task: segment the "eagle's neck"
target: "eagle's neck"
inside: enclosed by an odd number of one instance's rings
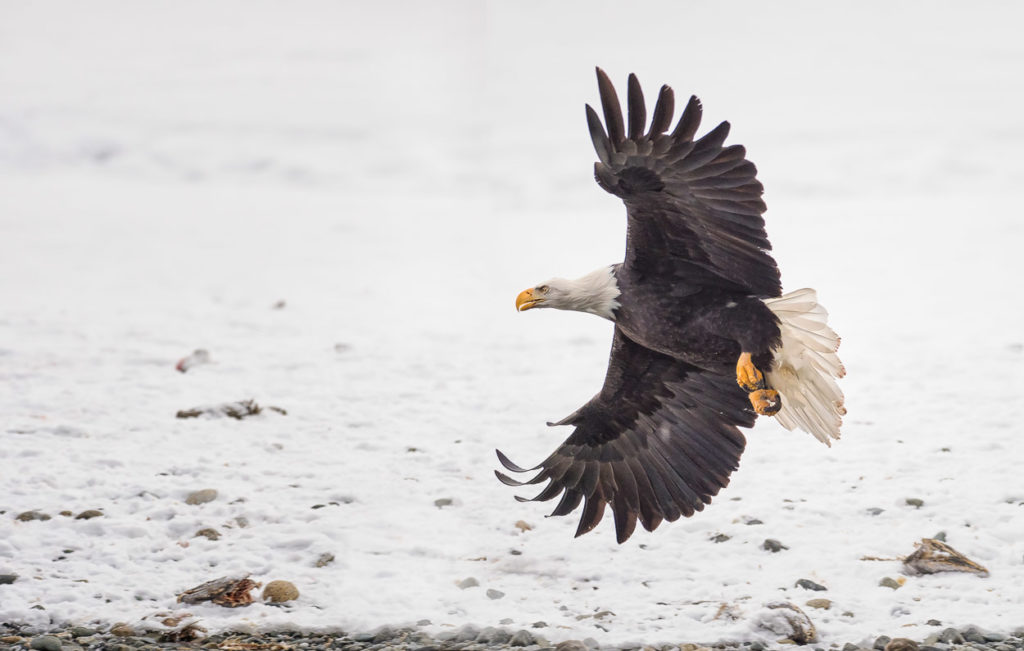
[[[620,305],[618,298],[621,293],[618,286],[613,266],[603,267],[577,279],[568,281],[565,301],[567,309],[588,312],[609,320],[614,321],[615,317],[614,312]]]

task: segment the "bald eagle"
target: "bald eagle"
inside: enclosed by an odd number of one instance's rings
[[[567,515],[583,504],[576,537],[593,530],[610,506],[619,544],[629,539],[639,521],[646,530],[701,510],[728,482],[747,443],[739,427],[752,427],[758,415],[773,416],[787,429],[802,428],[826,444],[839,438],[844,397],[835,380],[845,374],[837,353],[840,338],[827,326],[827,313],[811,288],[782,295],[779,269],[771,255],[763,218],[765,206],[755,168],[741,145],[724,145],[730,126],[726,121],[695,140],[703,109],[699,99],[691,97],[673,130],[674,95],[670,86],[661,87],[648,129],[644,97],[635,74],[628,77],[628,113],[625,122],[616,92],[606,73],[596,69],[604,122],[586,105],[587,124],[596,153],[595,176],[600,187],[622,199],[627,211],[625,260],[573,280],[553,278],[518,294],[516,309],[552,308],[587,312],[614,322],[614,333],[604,386],[590,401],[554,425],[573,426],[572,434],[541,464],[525,470],[496,450],[501,465],[515,473],[538,472],[530,479],[520,482],[497,470],[498,479],[511,487],[547,483],[531,501],[559,500],[551,515]]]

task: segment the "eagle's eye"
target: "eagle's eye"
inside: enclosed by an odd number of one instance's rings
[[[550,288],[546,285],[542,285],[536,288],[539,293],[547,293],[549,289]]]

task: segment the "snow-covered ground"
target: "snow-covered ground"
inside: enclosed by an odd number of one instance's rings
[[[1018,195],[1024,174],[1024,7],[1017,3],[552,3],[4,2],[0,13],[0,573],[20,576],[0,589],[0,623],[135,622],[158,611],[184,610],[174,596],[209,579],[237,573],[295,582],[302,595],[291,607],[187,607],[209,628],[368,629],[429,619],[432,633],[468,623],[526,628],[541,620],[548,640],[591,637],[603,643],[777,639],[757,624],[767,602],[788,601],[806,609],[826,644],[890,635],[922,638],[936,627],[970,624],[1005,632],[1024,624],[1024,426],[1024,296],[1019,279],[1024,217]],[[610,520],[575,541],[573,517],[545,519],[551,504],[520,504],[493,476],[496,446],[521,463],[540,461],[569,431],[543,426],[577,408],[601,386],[611,332],[609,323],[580,314],[514,312],[515,294],[553,275],[574,276],[621,258],[624,224],[622,206],[595,186],[582,104],[597,101],[592,66],[602,65],[620,85],[635,70],[649,93],[665,82],[704,100],[706,128],[728,118],[767,186],[768,226],[787,288],[815,286],[842,336],[849,413],[841,441],[830,449],[768,421],[757,424],[733,483],[704,512],[616,546]],[[877,584],[902,575],[898,558],[937,532],[991,573],[909,577],[898,591]],[[175,419],[178,409],[247,398],[288,410],[244,420]],[[178,374],[174,363],[197,348],[209,349],[212,363]],[[216,501],[191,507],[184,497],[203,487],[219,491]],[[105,516],[81,521],[57,513],[101,509]],[[14,516],[34,508],[53,519],[21,523]],[[828,586],[827,593],[793,587],[803,577]],[[822,595],[834,603],[827,612],[803,605]],[[207,526],[223,534],[217,541],[192,536]],[[764,539],[779,539],[789,550],[765,552]]]

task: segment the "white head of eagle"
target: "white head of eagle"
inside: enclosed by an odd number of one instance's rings
[[[534,287],[523,291],[517,296],[516,305],[518,312],[534,308],[551,308],[586,312],[614,321],[614,310],[619,307],[618,297],[621,293],[617,284],[613,266],[600,268],[586,275],[576,279],[553,278]]]

